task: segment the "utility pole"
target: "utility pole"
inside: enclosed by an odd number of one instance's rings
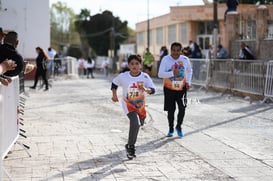
[[[213,58],[216,59],[217,55],[218,38],[218,9],[217,11],[218,5],[218,0],[213,0],[213,13],[214,17],[213,15],[214,19],[213,17],[214,24],[213,35],[214,43],[214,47]]]
[[[147,48],[149,48],[150,44],[150,27],[149,12],[149,0],[147,0]]]

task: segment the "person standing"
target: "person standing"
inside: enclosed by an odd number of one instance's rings
[[[121,86],[123,91],[122,106],[125,113],[128,117],[130,121],[128,141],[125,147],[127,153],[127,157],[132,160],[135,155],[135,145],[140,125],[143,124],[146,117],[145,102],[145,93],[151,94],[155,94],[155,86],[152,80],[148,74],[141,71],[141,57],[138,55],[130,55],[128,58],[128,67],[130,71],[127,71],[123,73],[118,74],[112,81],[111,89],[112,91],[112,101],[117,102],[119,101],[117,93],[118,86]]]
[[[192,62],[192,67],[194,68],[193,75],[196,80],[199,80],[199,76],[200,72],[201,61],[200,60],[196,60],[197,59],[201,59],[202,57],[202,51],[199,45],[195,42],[194,43],[194,50],[192,52],[191,59],[195,59],[195,60],[191,60]]]
[[[103,60],[101,67],[104,73],[105,77],[108,77],[109,73],[109,67],[110,63],[108,58],[107,58]]]
[[[36,60],[36,71],[34,85],[29,88],[34,89],[35,89],[38,81],[38,79],[41,75],[42,76],[45,86],[44,92],[48,90],[48,82],[46,72],[47,74],[47,61],[49,58],[43,49],[39,47],[36,47],[36,51],[37,55]]]
[[[253,54],[251,50],[248,45],[246,45],[243,41],[241,44],[241,48],[239,54],[239,59],[253,60],[255,59]]]
[[[16,50],[17,47],[19,42],[17,32],[13,31],[11,31],[6,34],[7,33],[1,33],[1,36],[0,38],[3,39],[4,37],[3,44],[0,44],[0,63],[3,69],[2,72],[3,75],[0,76],[0,82],[4,85],[8,85],[12,81],[11,77],[19,75],[23,70],[24,68],[24,63],[23,58]],[[14,68],[10,69],[11,67],[10,68],[9,66],[7,70],[5,66],[6,64],[7,66],[6,62]],[[0,31],[1,32],[1,28]]]
[[[227,59],[228,58],[228,54],[226,49],[220,44],[218,46],[217,53],[217,57],[215,58],[220,59]]]
[[[1,26],[0,28],[0,46],[2,44],[2,40],[3,40],[6,34],[3,30]]]
[[[152,67],[153,67],[154,57],[152,53],[150,52],[149,48],[146,48],[146,51],[143,57],[144,57],[143,65],[144,71],[145,72],[149,74],[150,75],[151,75]]]
[[[226,22],[227,14],[229,12],[238,10],[237,9],[238,4],[239,6],[239,1],[237,0],[226,0],[226,4],[227,8],[224,14],[224,22]]]
[[[88,57],[86,66],[87,70],[87,79],[89,79],[89,75],[91,75],[91,78],[94,78],[93,73],[93,69],[95,65],[95,61],[90,57]]]
[[[56,51],[50,47],[49,47],[47,51],[47,56],[48,54],[49,58],[47,61],[47,69],[48,77],[51,77],[53,73],[54,69],[54,58],[56,54]]]
[[[177,123],[175,128],[179,137],[183,137],[182,125],[185,114],[185,110],[187,105],[187,90],[189,90],[191,83],[192,74],[192,70],[190,62],[187,56],[181,55],[182,50],[182,46],[179,42],[175,42],[171,44],[171,54],[164,57],[161,62],[159,69],[158,76],[159,78],[163,78],[164,104],[164,111],[167,111],[167,117],[169,125],[169,130],[167,134],[168,137],[172,137],[174,133],[174,121],[175,117],[176,103],[178,106]]]

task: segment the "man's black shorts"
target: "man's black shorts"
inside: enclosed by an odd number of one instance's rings
[[[164,110],[167,111],[175,111],[176,107],[176,103],[178,104],[178,108],[186,108],[187,104],[187,91],[186,87],[182,88],[184,89],[180,91],[176,91],[168,89],[165,86],[164,88]]]

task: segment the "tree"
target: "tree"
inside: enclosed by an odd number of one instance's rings
[[[50,9],[51,32],[51,45],[54,49],[59,50],[61,46],[69,46],[72,44],[80,44],[78,32],[75,29],[74,21],[76,16],[72,9],[68,7],[65,3],[58,2],[53,4],[52,5]]]
[[[95,16],[90,16],[87,11],[83,10],[78,17],[77,21],[75,23],[77,30],[81,35],[81,37],[87,39],[89,44],[92,48],[98,55],[107,56],[110,49],[115,50],[114,56],[116,54],[116,50],[119,48],[119,44],[126,40],[128,37],[127,21],[122,22],[118,17],[113,16],[112,12],[106,10],[103,13],[94,15]]]

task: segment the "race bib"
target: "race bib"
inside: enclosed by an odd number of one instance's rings
[[[184,81],[172,81],[172,86],[173,90],[182,90],[183,82]]]

